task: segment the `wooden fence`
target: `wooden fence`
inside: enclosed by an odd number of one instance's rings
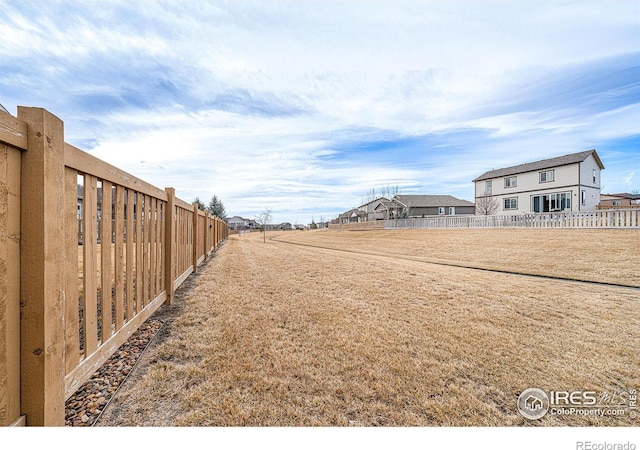
[[[385,228],[385,221],[369,221],[367,222],[357,222],[337,224],[329,224],[329,230],[355,231],[377,230]]]
[[[514,215],[498,215],[476,216],[469,215],[445,216],[438,216],[422,218],[390,220],[385,221],[385,229],[430,228],[497,228],[516,227],[539,228],[640,228],[640,209],[621,209],[617,210],[607,209],[605,210],[573,212],[537,213]]]
[[[159,189],[64,142],[63,122],[43,108],[18,107],[18,118],[0,112],[0,425],[64,426],[65,402],[117,349],[146,320],[164,303],[171,303],[176,289],[228,235],[226,223],[177,198],[173,188]]]

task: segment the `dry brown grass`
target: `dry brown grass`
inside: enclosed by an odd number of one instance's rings
[[[290,233],[279,237],[280,240],[339,249],[386,255],[396,255],[418,260],[447,263],[484,268],[636,286],[640,286],[640,271],[638,267],[640,251],[640,231],[619,229],[451,229],[356,231],[326,231],[310,233]]]
[[[162,339],[147,352],[125,387],[106,411],[99,425],[184,426],[405,426],[631,425],[629,418],[590,418],[548,415],[538,421],[530,422],[517,414],[516,399],[525,388],[615,390],[637,386],[637,370],[640,365],[639,307],[637,291],[435,265],[418,261],[290,245],[276,241],[263,242],[258,234],[231,238],[180,295]],[[358,246],[386,254],[400,253],[409,232],[394,232],[393,237],[350,233],[304,233],[282,235],[280,239]],[[518,265],[517,253],[529,254],[528,241],[517,246],[500,230],[484,231],[483,250],[473,252],[488,263],[498,256]],[[455,233],[443,237],[430,256],[450,257],[465,241]],[[554,260],[554,270],[574,271]],[[408,247],[421,254],[414,238]],[[609,266],[596,274],[615,273]]]

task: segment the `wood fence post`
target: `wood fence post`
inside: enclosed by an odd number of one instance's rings
[[[204,221],[203,228],[203,243],[202,247],[205,260],[208,255],[208,251],[207,244],[209,239],[208,238],[208,232],[209,216],[208,212],[205,211]]]
[[[21,413],[26,415],[26,424],[32,426],[63,426],[65,419],[64,378],[65,374],[65,342],[64,337],[65,283],[63,259],[65,254],[64,223],[64,190],[65,182],[64,149],[64,128],[62,120],[42,108],[18,107],[18,118],[28,124],[28,151],[23,152],[21,166],[22,175],[21,186],[21,307]],[[78,199],[65,199],[74,202]]]
[[[204,236],[204,250],[205,260],[209,255],[211,247],[211,234],[209,225],[211,224],[211,215],[207,212],[205,213]]]
[[[175,188],[166,188],[167,198],[166,211],[164,219],[165,221],[165,271],[164,275],[166,295],[166,304],[171,305],[173,301],[175,290],[174,288],[176,260],[177,259],[175,238],[176,232],[175,192]]]
[[[198,211],[199,211],[197,202],[192,205],[194,210],[193,223],[193,256],[192,260],[193,266],[193,272],[196,272],[198,264],[197,263],[199,250],[198,239],[198,228],[199,216]]]
[[[214,242],[213,246],[215,250],[216,249],[218,248],[219,238],[219,230],[220,232],[219,223],[220,219],[216,216],[215,218],[214,216]]]

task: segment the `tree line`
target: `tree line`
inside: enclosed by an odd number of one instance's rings
[[[214,194],[207,206],[197,197],[192,201],[197,204],[200,210],[209,212],[210,214],[219,218],[223,220],[227,218],[227,214],[226,209],[222,201]]]

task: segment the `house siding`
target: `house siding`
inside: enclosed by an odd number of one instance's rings
[[[510,214],[527,213],[533,211],[533,197],[548,194],[571,193],[571,211],[588,210],[595,210],[600,200],[600,184],[601,168],[592,153],[581,162],[562,165],[483,180],[475,181],[475,198],[492,197],[499,203],[495,214]],[[540,182],[540,172],[554,171],[553,181]],[[517,208],[504,209],[506,198],[517,198]],[[515,178],[515,186],[505,187],[505,178]],[[490,195],[485,194],[486,181],[491,181],[492,191]],[[595,168],[596,179],[594,184],[593,173]],[[584,191],[584,203],[582,203],[582,191]]]
[[[578,163],[543,170],[554,170],[554,181],[540,182],[540,171],[527,172],[509,176],[516,177],[516,187],[505,187],[505,176],[491,179],[493,196],[498,202],[498,208],[496,213],[524,213],[533,211],[532,198],[538,195],[571,192],[571,210],[577,210],[577,206],[579,192],[576,183],[578,177],[579,167]],[[517,198],[517,209],[504,209],[504,202],[505,198]],[[485,180],[476,183],[476,198],[484,197]]]
[[[381,220],[385,218],[382,212],[376,211],[376,208],[384,201],[390,201],[382,196],[381,198],[371,201],[358,207],[357,209],[365,213],[366,213],[366,221],[370,221]]]
[[[580,202],[580,210],[595,210],[600,202],[600,184],[601,172],[597,163],[594,157],[591,155],[580,164],[580,191],[585,191],[585,203]],[[593,181],[593,172],[594,168],[596,172],[596,182]],[[579,192],[580,199],[582,194]]]
[[[418,218],[425,217],[441,215],[450,215],[449,210],[450,206],[442,206],[445,210],[444,214],[439,214],[439,207],[422,207],[410,208],[410,217]],[[465,215],[463,214],[471,215],[475,213],[475,206],[455,206],[455,215]]]

